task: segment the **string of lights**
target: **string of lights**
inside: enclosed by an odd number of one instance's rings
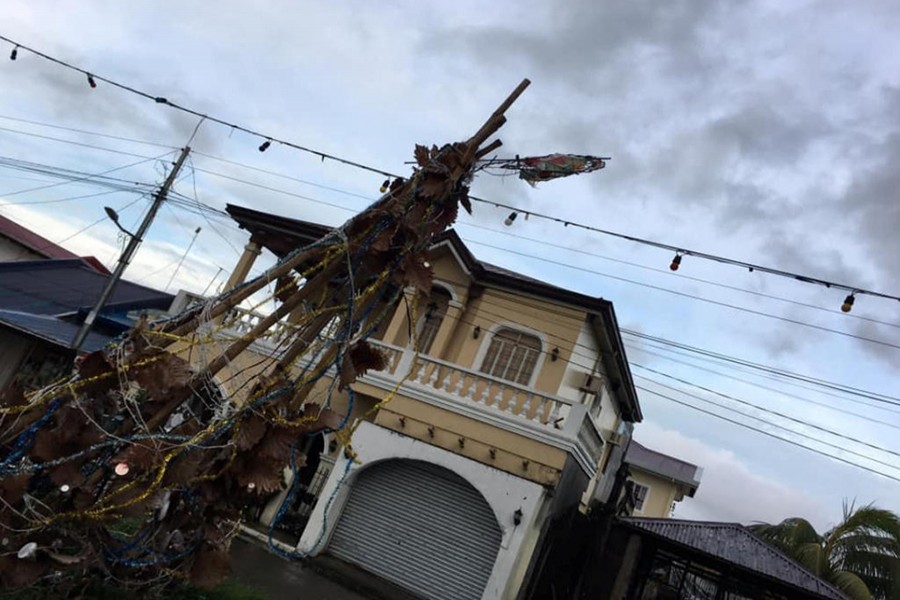
[[[665,271],[645,265],[559,244],[555,244],[546,240],[522,235],[473,223],[457,223],[456,228],[472,228],[527,241],[571,252],[654,272],[675,275],[669,270]],[[257,167],[243,163],[195,151],[195,155],[269,175],[372,202],[375,198],[347,190],[317,183],[312,181]],[[779,301],[833,314],[833,310],[820,306],[787,298],[689,275],[679,274],[681,278],[760,297]],[[352,212],[354,209],[276,188],[277,192]],[[225,175],[214,171],[197,168],[199,172],[227,178],[244,184],[271,190],[271,188],[230,175]],[[847,317],[862,320],[900,329],[900,324],[890,322],[862,315],[848,314]],[[516,219],[512,218],[510,225]]]
[[[848,292],[841,306],[843,312],[851,312],[857,294],[899,301],[900,296],[758,264],[613,231],[535,211],[525,210],[510,204],[470,196],[471,200],[511,211],[505,222],[510,226],[521,213],[527,217],[533,217],[603,235],[609,236],[675,253],[669,267],[673,271],[678,271],[685,256],[706,260],[811,284],[837,289]],[[16,60],[21,49],[60,66],[79,73],[86,77],[88,85],[96,89],[98,81],[154,102],[258,138],[262,141],[257,149],[264,153],[274,143],[317,156],[323,161],[327,159],[386,177],[390,179],[401,177],[394,173],[263,133],[240,124],[193,109],[169,100],[164,96],[149,93],[106,77],[96,75],[92,72],[45,53],[0,34],[0,38],[14,47],[9,59]]]
[[[592,269],[554,260],[541,256],[487,243],[463,238],[467,243],[478,245],[543,262],[597,275],[611,279],[719,306],[814,329],[825,332],[900,350],[900,345],[887,341],[856,334],[804,321],[711,299],[700,296],[615,275]],[[246,180],[235,176],[196,167],[196,171],[226,179],[257,188],[351,212],[355,210],[345,206],[325,201],[306,195]],[[221,210],[210,207],[214,211],[222,215]]]

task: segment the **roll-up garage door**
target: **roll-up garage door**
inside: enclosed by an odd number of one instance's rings
[[[354,484],[329,546],[330,553],[401,586],[422,597],[437,600],[472,600],[481,598],[495,562],[502,536],[493,511],[479,492],[461,477],[446,469],[419,461],[398,459],[378,463],[362,471]]]

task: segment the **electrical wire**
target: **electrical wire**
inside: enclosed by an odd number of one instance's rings
[[[688,380],[631,361],[630,365],[654,374],[720,397],[755,409],[793,422],[839,438],[899,457],[900,453],[850,436],[816,424],[786,414],[779,411],[744,400],[692,382]],[[683,391],[645,376],[637,375],[637,376],[676,391]]]
[[[900,296],[893,295],[833,281],[826,280],[772,267],[761,265],[608,230],[554,216],[523,209],[510,204],[469,196],[472,201],[492,205],[556,223],[645,245],[674,252],[677,257],[685,255],[782,277],[810,284],[850,291],[851,297],[858,294],[900,301]],[[24,50],[51,62],[87,76],[91,82],[101,81],[112,86],[194,116],[237,130],[264,140],[262,148],[275,143],[317,156],[322,160],[326,159],[391,178],[400,177],[393,173],[262,133],[239,124],[192,109],[169,100],[165,97],[149,93],[94,73],[20,43],[0,34],[0,39],[19,49]]]
[[[96,173],[87,173],[44,164],[22,161],[5,157],[0,157],[0,166],[44,174],[54,177],[67,179],[66,181],[58,182],[4,193],[0,193],[5,198],[12,196],[39,191],[74,183],[86,183],[114,187],[119,190],[128,190],[141,186],[148,187],[154,185],[142,182],[125,180],[117,178],[105,177],[110,173],[123,170],[165,158],[172,153],[167,153],[162,155],[115,167]]]
[[[877,425],[900,430],[900,425],[889,422],[882,418],[876,418],[844,409],[825,402],[818,401],[759,383],[748,379],[674,358],[647,348],[626,343],[626,348],[639,352],[648,354],[663,360],[739,382],[773,393],[797,400],[868,421]],[[824,394],[859,404],[869,408],[888,412],[894,415],[900,415],[900,412],[893,410],[888,406],[884,406],[869,404],[860,399],[832,394],[820,390],[816,393]],[[630,359],[629,365],[634,364]]]
[[[641,386],[635,386],[640,390],[661,398],[705,414],[725,421],[752,431],[815,453],[825,457],[869,472],[895,481],[900,483],[900,477],[889,475],[880,471],[828,453],[818,449],[807,446],[796,441],[779,436],[773,433],[736,420],[671,397],[654,390]]]
[[[16,134],[73,145],[125,156],[148,159],[153,158],[148,156],[124,151],[71,140],[29,132],[4,127],[0,127],[0,131],[3,131]]]
[[[623,333],[630,336],[654,341],[665,345],[688,350],[695,353],[754,368],[767,372],[790,377],[801,381],[810,382],[823,387],[843,392],[851,392],[856,395],[880,402],[888,402],[894,404],[900,403],[900,398],[866,390],[806,375],[788,371],[748,360],[722,354],[655,336],[631,330],[627,328],[619,328]]]
[[[728,303],[710,299],[660,286],[606,273],[593,269],[578,266],[536,255],[518,251],[484,242],[476,241],[463,238],[466,243],[478,245],[543,262],[572,269],[639,286],[718,306],[817,330],[895,349],[900,349],[900,344],[851,333],[832,328]],[[288,191],[197,167],[197,171],[258,188],[351,212],[356,210],[341,205],[325,201],[309,196]]]
[[[900,328],[900,324],[894,323],[856,314],[842,314],[835,310],[778,296],[693,276],[673,273],[669,270],[665,270],[580,249],[573,248],[534,237],[524,236],[499,229],[473,223],[457,223],[455,228],[471,228],[543,245],[586,256],[592,257],[674,277],[686,279],[760,297],[779,301],[832,314],[841,314],[842,318],[853,318],[896,328]],[[231,160],[199,152],[193,154],[231,165],[338,193],[372,202],[378,199],[369,196],[295,177]],[[354,209],[306,197],[302,199],[350,211]],[[198,171],[214,175],[221,175],[198,167]],[[246,180],[239,181],[248,185],[260,185]]]
[[[169,149],[175,151],[181,150],[180,147],[161,143],[110,134],[103,133],[44,122],[20,118],[7,115],[0,115],[0,119],[40,126],[50,128],[100,137],[117,140]]]

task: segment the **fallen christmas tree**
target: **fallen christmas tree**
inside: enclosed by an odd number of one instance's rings
[[[467,189],[480,162],[501,143],[482,144],[505,123],[504,113],[529,84],[525,79],[470,140],[437,147],[416,146],[413,175],[388,182],[383,198],[318,242],[292,252],[259,277],[168,320],[138,323],[124,338],[98,352],[79,357],[72,375],[32,394],[8,393],[0,399],[0,577],[6,587],[26,586],[41,578],[66,594],[92,573],[141,588],[179,580],[212,588],[229,573],[229,546],[240,526],[242,509],[260,505],[272,492],[282,489],[282,472],[287,465],[295,471],[302,466],[304,436],[337,430],[348,453],[352,453],[350,419],[308,398],[318,380],[335,373],[337,387],[346,387],[368,370],[384,369],[384,357],[365,340],[392,309],[404,287],[430,292],[432,273],[425,254],[434,236],[455,223],[459,206],[471,212]],[[273,281],[277,281],[277,309],[200,366],[187,360],[184,350],[204,341],[243,302]],[[240,397],[224,398],[213,393],[212,379],[256,340],[289,318],[291,328],[275,355]]]

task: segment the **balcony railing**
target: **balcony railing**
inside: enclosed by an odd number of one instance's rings
[[[229,337],[240,337],[252,331],[266,315],[239,307],[234,307],[225,314],[223,321],[224,325],[222,333]],[[275,352],[292,331],[292,326],[284,320],[278,322],[261,336],[254,341],[255,350],[267,353]]]
[[[523,424],[570,437],[576,437],[587,414],[587,407],[574,401],[501,379],[448,362],[425,355],[414,356],[412,351],[382,342],[371,341],[387,355],[388,363],[386,370],[369,374],[362,381],[380,381],[394,385],[402,381],[404,386],[457,403],[469,406],[484,412],[513,420]]]
[[[405,392],[417,392],[421,398],[450,410],[461,411],[480,419],[498,420],[524,433],[569,441],[580,449],[584,465],[594,464],[602,447],[602,440],[586,405],[422,354],[415,356],[410,348],[403,348],[379,341],[370,339],[387,357],[387,367],[383,371],[367,373],[360,381],[389,390],[401,384]],[[228,313],[223,335],[240,336],[252,330],[264,315],[237,308]],[[251,346],[254,351],[267,354],[276,353],[292,329],[290,323],[280,322]]]

